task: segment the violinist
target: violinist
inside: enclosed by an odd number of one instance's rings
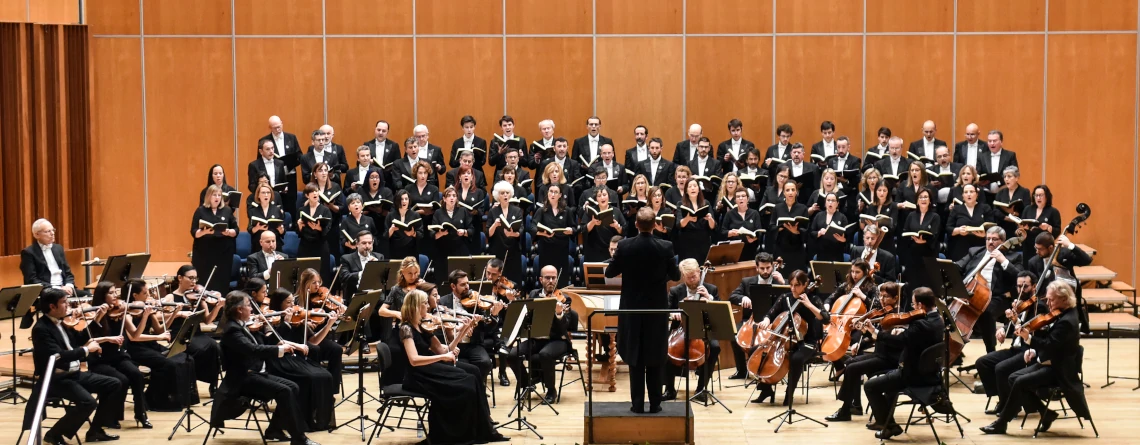
[[[837,422],[850,421],[852,415],[863,415],[861,397],[863,380],[865,376],[897,368],[902,351],[902,344],[895,339],[888,336],[877,336],[877,332],[872,327],[870,322],[859,320],[854,328],[874,338],[874,351],[869,354],[857,355],[850,358],[845,357],[836,363],[837,372],[841,372],[843,381],[835,398],[843,403],[835,413],[824,418],[829,422]],[[896,282],[886,282],[878,288],[878,299],[881,309],[898,308],[898,298],[901,288]],[[853,349],[858,348],[858,342],[852,338]]]
[[[495,296],[501,301],[508,304],[521,296],[518,284],[511,281],[502,275],[503,268],[505,263],[499,258],[491,258],[486,265],[484,271],[485,282],[495,283]],[[497,332],[494,336],[495,344],[491,351],[499,351],[498,370],[499,385],[506,387],[511,385],[506,372],[507,362],[507,355],[502,352],[504,348]],[[505,317],[500,317],[497,324],[501,330],[505,322]],[[490,337],[486,337],[485,341],[490,341]]]
[[[785,284],[785,280],[775,266],[775,259],[770,253],[762,252],[756,254],[754,259],[757,275],[743,278],[740,284],[730,295],[729,300],[732,305],[742,307],[742,321],[738,325],[738,329],[746,322],[753,321],[754,313],[752,309],[752,301],[749,296],[751,287],[758,284],[765,285],[777,284],[781,285]],[[736,368],[736,372],[728,379],[743,379],[747,377],[747,358],[740,345],[736,341],[731,342]]]
[[[1036,274],[1042,282],[1038,284],[1038,289],[1043,289],[1056,279],[1058,269],[1073,277],[1074,267],[1091,265],[1092,258],[1083,250],[1078,248],[1070,241],[1066,235],[1062,235],[1056,238],[1049,232],[1042,232],[1037,235],[1034,242],[1036,255],[1028,260],[1026,269]],[[1080,316],[1082,332],[1088,332],[1088,316],[1083,304],[1077,304],[1076,308]],[[1047,266],[1054,269],[1045,274],[1046,261],[1053,256],[1055,249],[1061,249],[1056,254],[1054,262]],[[1069,283],[1075,290],[1078,301],[1082,301],[1081,288],[1073,283]],[[1042,299],[1044,295],[1037,295],[1038,299]]]
[[[327,368],[334,380],[334,388],[339,388],[341,375],[344,348],[328,335],[339,315],[339,310],[329,310],[326,302],[331,297],[327,288],[322,288],[322,282],[319,274],[314,269],[306,269],[301,275],[297,288],[298,303],[295,309],[299,310],[303,308],[308,314],[303,317],[294,316],[294,321],[302,317],[307,324],[303,325],[308,329],[303,336],[310,348],[317,347],[317,352],[307,354],[313,362],[327,362]],[[313,300],[323,300],[319,305]],[[308,301],[307,306],[301,303]]]
[[[379,329],[373,331],[373,335],[386,342],[399,344],[399,340],[395,338],[393,327],[400,321],[400,311],[402,307],[404,296],[420,282],[420,269],[418,259],[413,256],[408,256],[401,261],[396,285],[392,287],[385,299],[383,299],[377,313],[381,320]]]
[[[808,274],[799,269],[792,271],[790,278],[791,292],[779,296],[763,320],[759,321],[759,330],[768,329],[772,321],[795,306],[795,314],[799,315],[808,326],[806,335],[791,347],[788,359],[790,362],[783,406],[791,406],[794,393],[806,363],[814,356],[819,347],[818,343],[823,339],[823,326],[830,322],[830,315],[824,310],[816,297],[807,294]],[[774,399],[775,393],[771,385],[758,382],[760,394],[752,403],[761,403],[768,398]]]
[[[452,292],[439,298],[439,305],[455,314],[468,315],[471,311],[479,310],[491,318],[485,321],[483,315],[474,315],[467,318],[473,318],[476,323],[473,327],[469,338],[461,341],[459,345],[459,359],[476,366],[480,372],[480,381],[493,370],[493,362],[488,352],[488,347],[494,347],[498,340],[498,325],[495,319],[505,307],[504,303],[498,300],[492,302],[480,300],[486,297],[477,294],[470,288],[468,274],[461,270],[454,270],[448,276],[448,283]],[[464,308],[463,302],[475,299],[474,306],[469,310]],[[484,303],[488,305],[487,309],[478,309]]]
[[[981,275],[989,285],[991,296],[986,310],[980,314],[975,324],[985,344],[987,353],[994,352],[996,345],[995,337],[996,321],[1004,319],[1004,312],[1011,307],[1009,295],[1020,271],[1021,256],[1020,252],[1012,251],[1007,254],[998,249],[1006,240],[1006,232],[999,226],[993,226],[986,231],[985,246],[969,248],[968,254],[955,262],[964,276]]]
[[[912,306],[917,312],[926,314],[905,326],[896,327],[889,331],[881,330],[877,335],[878,339],[902,345],[903,349],[900,367],[872,378],[865,383],[865,391],[872,414],[872,422],[867,425],[869,429],[877,430],[876,437],[882,440],[901,434],[903,430],[894,420],[895,399],[902,390],[909,386],[938,384],[940,377],[939,373],[919,374],[921,356],[926,349],[943,341],[944,329],[944,320],[938,312],[935,293],[929,288],[921,287],[913,291]]]
[[[51,288],[43,291],[38,301],[39,310],[43,313],[31,330],[35,375],[43,376],[54,372],[48,396],[62,398],[73,403],[43,436],[43,443],[53,445],[65,445],[64,437],[75,437],[79,429],[94,411],[94,417],[90,419],[91,426],[86,435],[87,442],[117,440],[118,436],[106,433],[103,429],[118,424],[117,419],[124,409],[125,390],[115,378],[80,370],[80,362],[85,361],[102,351],[99,338],[92,338],[81,344],[63,325],[62,321],[69,313],[68,294],[60,289]],[[37,404],[30,401],[26,404],[22,429],[30,429]],[[56,369],[46,369],[50,356],[60,354],[55,364]],[[30,400],[37,400],[43,380],[39,379]],[[121,338],[106,340],[121,343]],[[99,395],[99,399],[92,398],[93,393]]]
[[[529,292],[528,299],[547,298],[555,298],[559,300],[555,306],[555,316],[547,339],[527,339],[511,350],[508,360],[518,384],[516,391],[520,396],[523,389],[529,385],[530,374],[541,373],[543,383],[546,388],[545,401],[550,404],[556,403],[559,390],[555,380],[555,361],[563,356],[572,348],[570,334],[578,330],[578,315],[574,310],[569,308],[569,298],[563,296],[557,288],[558,271],[552,266],[544,266],[540,272],[540,282],[542,287]],[[531,367],[529,375],[523,365],[524,356]]]
[[[93,373],[116,379],[119,383],[122,392],[128,389],[132,389],[135,419],[143,428],[153,428],[147,419],[147,399],[150,393],[144,393],[145,383],[144,376],[125,349],[126,345],[109,342],[102,346],[102,353],[88,356],[88,369]],[[100,281],[92,294],[92,305],[105,308],[97,313],[96,319],[89,323],[86,332],[103,337],[118,337],[122,329],[124,305],[118,298],[118,292],[109,281]],[[120,427],[118,420],[122,420],[123,414],[120,410],[115,424],[109,426],[116,429]],[[152,387],[161,387],[160,382],[155,382]],[[114,309],[112,316],[108,316],[108,311]]]
[[[1034,295],[1036,276],[1030,271],[1023,270],[1018,274],[1016,287],[1018,296],[1014,301],[1015,309],[1006,309],[1002,319],[1010,321],[1009,328],[996,331],[996,343],[1005,343],[1006,337],[1012,337],[1010,347],[1006,349],[992,351],[977,359],[975,365],[983,389],[987,397],[999,397],[993,409],[986,410],[986,414],[995,415],[1001,412],[1004,407],[1010,390],[1009,377],[1012,373],[1025,367],[1026,364],[1022,356],[1027,348],[1024,342],[1019,338],[1014,336],[1014,329],[1018,324],[1027,321],[1040,314],[1048,313],[1047,299],[1036,299]],[[1032,297],[1037,300],[1018,316],[1015,305]]]
[[[1040,412],[1042,419],[1037,431],[1046,432],[1058,415],[1055,411],[1046,409],[1036,391],[1043,388],[1059,386],[1077,417],[1090,418],[1083,394],[1083,386],[1079,376],[1080,364],[1076,357],[1081,353],[1079,323],[1079,316],[1075,307],[1078,301],[1073,289],[1063,282],[1052,282],[1047,286],[1046,295],[1049,313],[1037,316],[1046,325],[1033,333],[1029,326],[1036,323],[1025,323],[1015,333],[1028,347],[1021,357],[1029,366],[1013,373],[1009,378],[1011,385],[1008,399],[996,421],[980,429],[987,434],[1005,434],[1007,423],[1016,418],[1023,407],[1026,413]]]
[[[260,250],[249,255],[246,262],[248,276],[252,278],[255,277],[270,281],[275,281],[274,277],[269,276],[273,263],[278,260],[286,259],[289,257],[281,252],[276,250],[277,244],[277,237],[270,231],[262,231],[259,240]]]
[[[191,265],[183,265],[177,270],[176,277],[177,287],[172,293],[162,298],[164,302],[183,303],[182,309],[165,316],[166,329],[176,336],[187,317],[191,315],[198,298],[216,298],[212,296],[202,296],[204,290],[198,285],[199,275],[197,270]],[[212,396],[215,392],[220,370],[219,358],[221,354],[221,350],[217,342],[199,329],[195,329],[186,348],[186,352],[192,359],[195,370],[194,374],[197,379],[209,385],[209,392]],[[198,310],[209,310],[206,317],[211,320],[216,317],[222,304],[215,303],[213,309],[206,308],[206,301]],[[192,301],[189,297],[197,297]]]
[[[316,345],[320,339],[316,336],[322,336],[328,332],[327,326],[306,342],[303,316],[297,318],[296,314],[303,309],[296,305],[295,296],[286,289],[280,288],[269,294],[267,307],[269,312],[263,314],[258,308],[254,310],[257,323],[269,323],[273,329],[263,327],[258,330],[263,344],[276,344],[283,341],[298,346],[301,351],[297,354],[288,354],[279,359],[266,361],[266,370],[270,375],[285,378],[297,384],[300,389],[297,405],[306,422],[300,427],[307,432],[327,430],[336,426],[333,406],[338,387],[331,369],[327,370],[319,365],[321,351]],[[293,323],[299,318],[300,323]]]
[[[341,256],[340,263],[342,279],[344,284],[341,295],[346,296],[350,300],[353,295],[357,292],[359,283],[366,264],[375,261],[383,261],[386,259],[382,255],[373,251],[373,236],[371,232],[367,230],[363,230],[357,233],[357,241],[354,251]]]
[[[719,297],[718,287],[710,283],[701,284],[702,271],[700,266],[695,259],[688,258],[681,261],[678,266],[683,282],[669,289],[669,295],[670,309],[679,309],[681,300],[718,301]],[[709,339],[708,354],[703,365],[697,369],[698,379],[695,395],[692,400],[702,403],[707,401],[708,394],[704,392],[711,374],[715,369],[720,352],[719,342],[715,339]],[[676,378],[684,372],[682,368],[671,363],[666,364],[665,390],[662,396],[662,400],[676,400],[677,393],[674,385]],[[673,330],[680,325],[682,318],[678,312],[670,315]]]
[[[868,224],[862,229],[863,246],[855,246],[850,249],[851,258],[860,258],[867,262],[871,268],[875,270],[874,275],[877,282],[887,282],[894,281],[897,276],[897,260],[894,254],[884,249],[884,244],[890,232],[883,232],[877,224]],[[868,246],[876,246],[873,252],[867,253]],[[885,238],[881,241],[876,241],[880,236]]]
[[[100,283],[93,298],[111,306],[121,305],[125,307],[125,314],[116,320],[113,313],[103,318],[99,329],[109,335],[126,335],[125,348],[130,360],[151,370],[149,383],[145,395],[144,411],[138,409],[139,394],[135,394],[135,421],[145,428],[149,428],[145,409],[166,411],[177,410],[199,403],[199,397],[196,385],[195,364],[189,354],[183,353],[168,357],[168,348],[160,345],[158,341],[170,342],[177,333],[165,330],[163,324],[163,309],[177,309],[177,307],[163,307],[158,300],[151,298],[152,293],[149,284],[139,279],[129,279],[122,288],[113,288],[109,282]],[[105,348],[103,357],[113,360],[114,353],[105,354],[115,348]],[[122,289],[127,289],[126,303],[119,296]],[[132,391],[139,392],[132,381]],[[119,365],[115,365],[116,369],[123,370]],[[129,372],[123,372],[129,378]]]

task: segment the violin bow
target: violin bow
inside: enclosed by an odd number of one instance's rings
[[[202,290],[199,294],[197,303],[196,303],[192,312],[197,312],[200,306],[205,299],[205,295],[204,295],[208,288],[208,286],[218,266],[213,266],[210,274],[207,279],[206,283],[202,286]]]

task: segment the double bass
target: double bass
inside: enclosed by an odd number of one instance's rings
[[[990,303],[992,293],[989,282],[982,276],[982,272],[988,265],[994,261],[993,257],[987,256],[981,260],[969,276],[965,277],[964,284],[970,295],[969,301],[958,298],[954,298],[949,302],[948,309],[954,319],[955,323],[963,342],[958,342],[956,338],[953,338],[949,347],[951,361],[956,360],[970,336],[975,323],[986,310]],[[998,247],[998,251],[1007,251],[1020,245],[1024,239],[1017,237],[1011,237]]]
[[[767,329],[759,333],[756,347],[748,358],[747,368],[750,375],[760,382],[767,384],[776,384],[788,374],[790,367],[790,363],[787,359],[788,352],[792,345],[807,334],[808,324],[795,311],[802,302],[798,300],[790,306],[788,311],[781,314],[772,321]],[[821,281],[818,277],[806,288],[804,294],[810,295],[817,289]]]
[[[690,338],[687,345],[685,340],[686,336],[686,328],[685,323],[681,322],[678,327],[671,332],[668,343],[667,357],[673,365],[690,370],[695,370],[704,364],[707,358],[704,339],[694,339]],[[698,288],[703,287],[708,271],[713,269],[710,261],[706,260],[705,264],[701,267],[701,274]]]

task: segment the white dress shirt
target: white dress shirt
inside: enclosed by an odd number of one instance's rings
[[[272,158],[268,159],[262,158],[263,162],[269,182],[270,186],[277,183],[275,176],[274,159]]]
[[[978,143],[976,142],[974,143],[968,143],[966,147],[966,164],[972,166],[977,167]]]
[[[649,157],[649,165],[650,183],[652,184],[655,180],[655,176],[657,172],[658,166],[660,162],[660,156],[656,159]]]
[[[474,136],[473,136],[469,139],[465,136],[464,135],[463,140],[464,148],[469,149],[473,149],[473,142]]]
[[[40,244],[40,247],[51,275],[50,281],[50,285],[54,287],[64,286],[62,274],[62,270],[56,261],[52,249],[53,244]]]
[[[600,136],[591,136],[587,135],[589,147],[590,152],[588,161],[592,162],[598,156]]]
[[[270,276],[270,272],[273,264],[276,260],[276,255],[274,251],[267,252],[263,251],[262,252],[265,257],[267,268],[263,273],[263,279],[268,280]]]
[[[61,320],[50,316],[48,316],[49,321],[51,321],[62,336],[67,350],[75,349],[71,345],[69,336],[62,326]],[[78,371],[80,367],[80,361],[73,361],[68,364],[68,368],[70,372]],[[84,356],[87,356],[90,352],[85,345],[80,348],[84,350]]]
[[[825,158],[831,156],[835,154],[835,143],[834,139],[830,142],[823,140],[823,149]]]
[[[803,173],[804,165],[802,162],[798,164],[793,162],[791,165],[791,174],[792,178],[800,176]]]
[[[285,154],[285,149],[284,136],[283,138],[284,132],[273,137],[275,144],[276,153],[277,157],[283,157]]]
[[[923,155],[929,157],[933,157],[934,149],[934,141],[923,138],[924,151]]]
[[[640,162],[646,160],[648,157],[648,150],[646,145],[635,145],[636,153],[636,162]]]

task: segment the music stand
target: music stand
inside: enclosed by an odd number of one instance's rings
[[[487,262],[495,258],[493,255],[477,255],[473,256],[451,256],[447,257],[447,263],[451,271],[445,271],[449,274],[452,271],[458,270],[462,270],[468,274],[472,281],[475,281],[484,275],[483,270]]]
[[[389,269],[395,266],[398,270],[398,265],[393,266],[391,262],[383,261],[371,261],[366,263],[361,273],[360,279],[357,288],[357,294],[374,290],[384,290],[388,288],[389,279]]]
[[[949,297],[960,298],[965,300],[969,298],[970,294],[965,287],[963,277],[956,264],[949,260],[933,258],[924,258],[929,279],[931,284],[931,288],[937,296],[944,299]]]
[[[271,289],[284,288],[295,294],[296,289],[302,272],[306,269],[320,270],[320,258],[292,258],[279,260],[275,260],[270,270],[270,278],[268,282]]]
[[[606,278],[605,271],[609,263],[595,262],[583,263],[583,272],[585,285],[587,289],[600,289],[620,287],[622,284],[622,277]]]
[[[821,281],[819,292],[826,294],[831,294],[844,280],[851,267],[851,263],[847,262],[839,262],[811,261],[810,264],[813,275],[819,277]]]
[[[122,287],[127,280],[141,278],[152,255],[144,253],[137,253],[135,254],[117,255],[109,257],[101,273],[98,281],[110,281],[117,287]]]
[[[789,285],[753,284],[748,288],[749,297],[752,302],[752,314],[767,314],[775,302],[776,298],[785,293],[789,293],[791,289]]]
[[[14,405],[28,401],[18,393],[19,378],[16,371],[17,360],[16,331],[16,319],[21,318],[28,313],[30,308],[44,287],[38,284],[34,284],[0,289],[0,320],[11,319],[12,369],[12,375],[13,379],[11,388],[0,393],[0,401],[11,400]]]
[[[368,318],[367,311],[371,308],[376,308],[379,300],[384,295],[380,289],[368,292],[355,294],[345,312],[344,318],[340,319],[336,329],[337,333],[351,331],[352,337],[347,347],[347,354],[356,353],[358,361],[358,387],[336,404],[334,408],[356,396],[356,403],[359,407],[359,415],[341,424],[337,428],[345,426],[360,431],[363,443],[367,423],[375,427],[379,424],[364,413],[365,396],[375,402],[380,400],[367,392],[364,383],[364,363],[362,343],[367,342],[367,337],[362,330],[367,326]],[[359,429],[352,424],[359,421]]]
[[[391,266],[388,271],[386,282],[394,286],[398,283],[401,263],[402,263],[402,260],[389,260],[387,263]]]
[[[742,242],[728,242],[730,243],[719,244],[711,246],[706,259],[711,262],[713,266],[733,264],[738,263],[745,244]]]
[[[206,311],[202,310],[191,314],[182,325],[178,333],[172,340],[167,351],[166,356],[169,358],[185,351],[191,337],[198,326],[204,319]],[[184,409],[183,414],[173,428],[168,440],[181,428],[184,428],[188,434],[198,427],[210,424],[207,420],[195,412],[192,405],[188,404]],[[196,425],[193,424],[195,418],[200,422]]]
[[[944,387],[947,393],[947,402],[950,403],[948,398],[949,394],[950,360],[950,345],[952,341],[956,341],[960,344],[964,344],[963,338],[958,331],[954,318],[944,301],[940,299],[935,299],[938,311],[944,321],[944,341],[946,346],[944,350],[942,375]],[[947,419],[943,422],[950,423],[950,415],[960,416],[970,422],[970,419],[957,411],[956,408],[951,408],[955,412],[952,414],[947,414]],[[956,376],[958,382],[969,389],[969,387]]]
[[[689,333],[689,338],[699,337],[704,339],[706,363],[704,366],[709,366],[709,361],[718,359],[711,356],[711,338],[720,341],[735,341],[737,327],[732,314],[731,304],[726,301],[707,301],[691,300],[680,302],[679,308],[687,314],[687,329]],[[729,413],[733,413],[721,400],[714,395],[713,387],[706,381],[707,388],[702,392],[707,395],[704,400],[694,402],[706,407],[717,404],[723,407]],[[690,396],[686,387],[686,399],[692,402],[699,394]]]
[[[556,302],[555,298],[540,298],[538,299],[519,299],[512,302],[508,305],[503,331],[511,333],[503,347],[509,351],[513,349],[517,353],[520,342],[524,339],[534,340],[548,337],[553,322]],[[558,412],[537,392],[533,379],[529,379],[528,386],[518,388],[515,400],[515,406],[507,416],[517,413],[514,419],[499,425],[496,429],[509,427],[517,431],[521,431],[525,428],[535,434],[540,440],[544,437],[538,433],[535,425],[527,420],[522,414],[524,400],[528,400],[531,394],[539,396],[540,404],[548,406],[557,416]],[[523,372],[529,372],[529,363],[525,363]],[[527,360],[526,354],[517,356],[523,360]],[[532,412],[533,406],[527,405],[527,410]]]

